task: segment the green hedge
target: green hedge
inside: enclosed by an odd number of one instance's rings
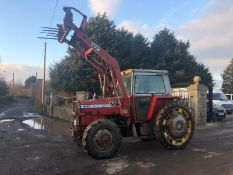
[[[10,103],[13,99],[13,97],[11,96],[0,96],[0,108]]]

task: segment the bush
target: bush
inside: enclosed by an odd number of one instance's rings
[[[28,77],[25,81],[25,87],[28,88],[33,84],[36,83],[36,77],[35,76],[32,76]]]
[[[13,97],[11,96],[5,95],[7,96],[0,96],[0,108],[8,104],[12,101],[13,101]]]
[[[0,80],[0,96],[6,95],[8,92],[8,88],[6,83],[5,80],[1,79]]]

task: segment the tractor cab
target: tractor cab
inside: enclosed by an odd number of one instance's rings
[[[144,123],[148,122],[153,118],[149,117],[148,116],[148,112],[149,114],[151,109],[150,105],[152,101],[152,99],[163,98],[163,100],[156,100],[157,104],[162,102],[166,102],[165,98],[170,97],[171,97],[171,89],[170,82],[168,76],[168,72],[164,70],[157,70],[129,69],[122,72],[122,77],[124,84],[126,88],[127,94],[130,98],[131,104],[132,105],[131,116],[133,116],[136,123]]]
[[[151,96],[152,94],[157,95],[171,95],[171,87],[170,82],[168,76],[168,72],[164,70],[154,70],[144,69],[146,70],[140,69],[127,69],[121,73],[125,87],[126,87],[127,95],[130,96]]]

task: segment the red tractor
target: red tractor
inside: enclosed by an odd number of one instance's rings
[[[131,136],[143,138],[153,136],[165,147],[169,149],[179,149],[185,147],[192,138],[194,130],[194,121],[189,109],[183,105],[180,98],[171,95],[171,88],[167,71],[155,70],[129,69],[121,72],[118,63],[115,58],[109,54],[94,42],[87,37],[86,32],[86,16],[78,10],[72,7],[64,7],[65,14],[64,23],[56,26],[59,28],[47,28],[45,31],[51,34],[56,33],[56,38],[48,38],[51,39],[57,39],[61,43],[66,43],[79,53],[87,61],[95,68],[100,82],[102,94],[102,98],[73,102],[73,110],[72,115],[73,121],[71,131],[74,140],[88,152],[88,154],[95,158],[107,158],[111,157],[116,153],[120,146],[122,137]],[[78,12],[83,18],[79,28],[73,22],[73,15],[72,11]],[[67,39],[68,34],[72,31],[71,39]]]

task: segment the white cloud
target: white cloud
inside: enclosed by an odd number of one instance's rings
[[[124,21],[117,26],[118,28],[122,28],[126,29],[131,32],[135,34],[139,33],[143,35],[143,36],[149,38],[147,39],[152,39],[152,38],[156,32],[157,32],[162,29],[166,27],[169,28],[171,28],[171,26],[167,25],[162,23],[158,25],[151,25],[145,24],[139,21],[126,20]]]
[[[233,24],[232,20],[233,14],[233,1],[228,0],[220,1],[215,0],[210,3],[207,10],[206,8],[206,13],[200,17],[189,22],[182,27],[177,32],[180,38],[190,41],[191,45],[191,53],[198,57],[198,61],[203,63],[208,67],[209,67],[211,71],[214,75],[214,77],[219,77],[222,72],[229,62],[229,59],[233,57]]]
[[[0,71],[0,75],[4,77],[7,81],[11,81],[12,80],[13,72],[15,76],[15,81],[18,82],[24,83],[25,80],[30,76],[36,75],[36,71],[37,72],[38,78],[42,78],[43,73],[43,69],[40,67],[35,66],[31,66],[16,64],[1,64]]]
[[[89,6],[92,12],[96,15],[97,13],[101,13],[102,15],[102,13],[106,12],[108,16],[112,18],[117,12],[121,2],[121,0],[89,0]]]
[[[151,37],[151,36],[153,32],[151,26],[150,28],[147,24],[143,24],[140,22],[138,22],[127,20],[125,21],[123,21],[120,25],[119,23],[118,28],[122,28],[126,29],[131,32],[135,34],[140,33],[144,35],[146,37]]]
[[[218,87],[221,83],[221,74],[226,66],[229,64],[229,60],[233,57],[233,24],[232,20],[233,14],[233,1],[229,0],[222,1],[216,0],[210,0],[207,4],[203,11],[206,11],[202,15],[197,18],[190,21],[177,30],[177,37],[185,41],[189,40],[191,44],[190,50],[192,54],[196,56],[198,61],[206,65],[210,70],[213,74],[213,75]],[[118,25],[119,28],[123,27],[124,28],[135,34],[140,33],[147,37],[151,39],[154,34],[165,27],[172,29],[172,27],[162,23],[159,25],[148,25],[138,21],[127,20]]]

